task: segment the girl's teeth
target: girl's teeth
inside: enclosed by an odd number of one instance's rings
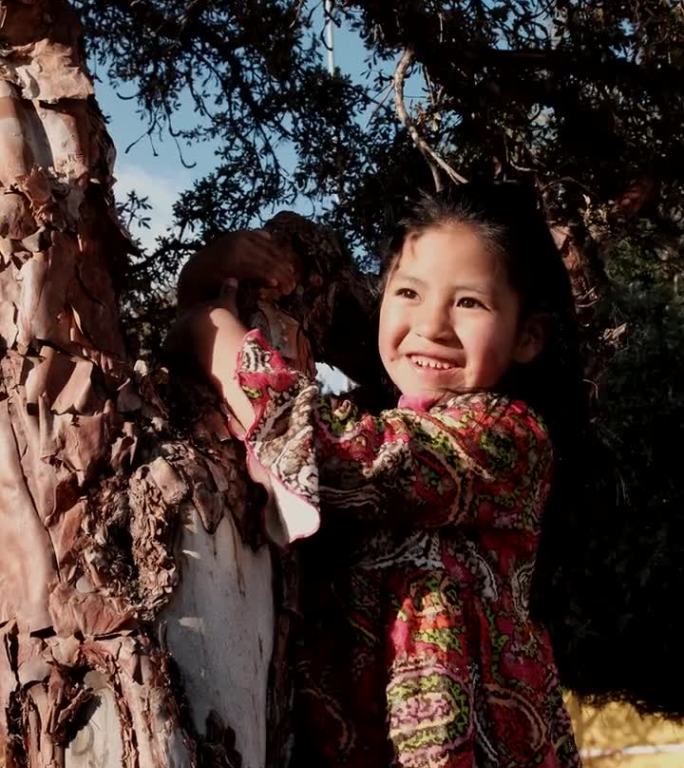
[[[452,367],[448,364],[439,362],[434,360],[414,358],[414,362],[420,367],[425,367],[429,368],[446,370]]]

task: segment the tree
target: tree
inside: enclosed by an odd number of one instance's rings
[[[624,696],[651,710],[680,711],[679,692],[664,676],[676,654],[671,607],[681,588],[671,564],[680,553],[682,487],[654,432],[645,464],[633,441],[645,433],[639,408],[666,380],[669,396],[656,398],[661,429],[678,430],[684,404],[681,371],[669,363],[681,337],[682,308],[677,279],[680,274],[683,18],[670,3],[417,3],[346,2],[335,10],[362,33],[370,49],[370,81],[364,86],[316,64],[311,9],[307,3],[263,0],[234,3],[77,0],[74,4],[85,25],[88,44],[118,82],[135,80],[151,132],[169,130],[182,143],[209,137],[221,140],[217,170],[178,200],[177,226],[152,254],[136,254],[119,224],[111,195],[112,151],[84,64],[79,20],[64,0],[5,1],[2,6],[2,193],[0,210],[2,381],[0,392],[0,523],[6,551],[0,566],[0,700],[0,744],[6,766],[209,765],[262,765],[270,717],[269,761],[281,766],[287,730],[282,657],[288,617],[272,615],[271,557],[250,526],[260,502],[212,399],[195,386],[191,414],[157,365],[132,361],[117,322],[117,298],[122,297],[130,343],[153,350],[170,315],[164,290],[185,255],[218,232],[270,217],[274,205],[313,200],[324,223],[335,226],[359,261],[372,268],[386,222],[398,214],[407,193],[450,176],[530,177],[539,185],[574,268],[579,301],[594,304],[583,316],[589,338],[599,349],[591,375],[606,396],[596,401],[597,418],[621,451],[625,476],[645,475],[631,485],[632,505],[620,505],[621,526],[610,516],[594,521],[584,560],[563,563],[558,582],[578,586],[568,621],[555,617],[559,643],[568,649],[565,668],[578,690]],[[271,224],[298,245],[307,266],[306,300],[287,308],[310,336],[314,354],[371,381],[373,361],[350,354],[339,331],[369,315],[367,294],[343,246],[318,229],[282,218]],[[428,93],[418,109],[408,109],[402,89],[410,68],[421,65]],[[624,672],[636,652],[657,647],[653,626],[663,631],[650,677]],[[183,88],[195,99],[200,121],[190,128],[174,128],[174,115]],[[275,149],[280,142],[295,149],[298,164],[288,175]],[[586,575],[608,550],[601,591]],[[256,321],[266,323],[283,308],[252,305]],[[645,603],[643,610],[627,616],[622,593]],[[163,299],[145,310],[151,278]],[[282,340],[295,358],[309,355],[289,337]],[[563,642],[578,625],[586,627],[573,648]],[[605,615],[591,608],[596,593],[612,610]],[[388,75],[381,65],[400,54],[400,66]],[[239,662],[227,664],[226,643]],[[273,642],[276,662],[267,681]],[[381,100],[391,86],[395,104]],[[660,312],[664,334],[652,319]]]
[[[176,210],[177,228],[160,244],[157,275],[172,273],[186,252],[221,228],[244,227],[300,196],[310,202],[320,220],[336,228],[364,268],[376,269],[384,231],[416,189],[463,178],[527,179],[540,189],[573,280],[584,340],[596,429],[615,457],[616,471],[604,470],[604,496],[582,507],[548,552],[549,579],[559,590],[546,600],[566,682],[584,693],[621,695],[650,711],[681,712],[678,692],[666,682],[677,655],[674,604],[681,585],[681,485],[670,446],[681,441],[683,393],[679,350],[681,343],[682,135],[684,20],[677,6],[667,0],[583,2],[569,0],[480,3],[459,1],[337,2],[332,13],[361,35],[368,49],[366,82],[323,70],[311,47],[318,42],[311,3],[257,0],[240,4],[79,1],[92,47],[115,82],[134,82],[152,134],[166,127],[181,144],[207,136],[219,142],[216,170],[180,197]],[[184,87],[195,100],[201,120],[194,126],[174,127],[174,111]],[[275,150],[281,144],[296,151],[295,169],[284,169]],[[422,99],[409,101],[407,94],[423,88]],[[647,657],[653,662],[636,666],[630,660]]]
[[[264,765],[266,746],[267,681],[276,625],[269,552],[241,522],[255,515],[253,495],[219,413],[204,403],[182,439],[169,420],[163,375],[127,358],[117,319],[117,295],[130,242],[118,223],[111,192],[112,149],[84,66],[78,18],[65,2],[7,3],[3,18],[2,229],[2,383],[0,399],[2,470],[0,523],[5,550],[0,571],[2,651],[0,665],[0,760],[5,766],[117,765],[144,766],[237,765]]]
[[[112,197],[112,150],[84,63],[79,20],[66,2],[8,3],[3,24],[3,90],[1,247],[2,339],[0,530],[6,549],[0,569],[0,622],[4,642],[0,665],[0,760],[4,766],[133,766],[248,765],[283,764],[286,741],[287,668],[284,656],[287,633],[287,568],[274,597],[272,556],[255,526],[263,499],[248,481],[243,462],[212,399],[195,385],[190,396],[196,405],[175,418],[165,372],[128,358],[118,322],[117,301],[132,244],[121,228]],[[351,263],[335,241],[299,217],[278,217],[272,222],[273,236],[295,238],[305,277],[311,278],[306,305],[291,307],[316,343],[329,324],[331,276],[342,278],[348,309],[365,298]],[[296,322],[273,307],[254,304],[249,314],[272,334],[294,364],[311,365],[311,355]]]

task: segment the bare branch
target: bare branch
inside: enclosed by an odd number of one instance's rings
[[[394,76],[395,106],[399,119],[406,128],[418,149],[422,152],[430,166],[437,191],[442,188],[442,182],[439,173],[438,168],[443,170],[451,180],[457,183],[467,183],[467,179],[461,175],[448,164],[428,143],[420,133],[414,121],[408,113],[404,99],[404,87],[406,75],[414,60],[414,54],[412,49],[406,48],[396,68]]]

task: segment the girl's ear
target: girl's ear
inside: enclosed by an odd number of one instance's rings
[[[523,364],[532,362],[543,349],[549,336],[550,328],[550,319],[546,314],[538,313],[530,316],[525,320],[521,327],[515,347],[513,357],[515,362]]]

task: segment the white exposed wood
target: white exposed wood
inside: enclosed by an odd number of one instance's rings
[[[235,731],[237,749],[243,760],[243,768],[264,768],[266,755],[266,702],[269,664],[272,652],[274,616],[271,559],[266,545],[255,552],[243,543],[232,517],[224,517],[213,535],[205,530],[195,509],[189,506],[184,513],[185,520],[182,533],[181,578],[173,600],[160,616],[160,631],[182,674],[185,693],[190,703],[195,729],[204,733],[206,718],[212,710]]]

